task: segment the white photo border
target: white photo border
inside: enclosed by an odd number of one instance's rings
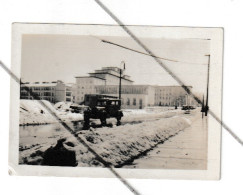
[[[211,43],[210,53],[211,57],[209,95],[209,101],[210,109],[220,120],[222,117],[222,81],[223,59],[223,28],[182,27],[142,26],[127,26],[138,38],[142,37],[151,38],[168,38],[172,39],[191,38],[210,39]],[[9,169],[12,175],[41,176],[94,177],[103,177],[108,178],[117,177],[107,168],[85,167],[61,167],[30,165],[19,165],[19,119],[20,87],[18,83],[12,79],[11,82],[10,121],[9,144]],[[221,124],[217,121],[209,114],[208,117],[208,155],[207,170],[186,170],[164,169],[130,169],[124,168],[114,169],[124,178],[153,179],[185,179],[216,180],[220,179],[221,138]],[[66,24],[49,24],[27,23],[13,23],[12,28],[12,57],[11,70],[19,79],[21,74],[21,60],[22,34],[76,35],[111,36],[119,36],[130,37],[119,25]]]

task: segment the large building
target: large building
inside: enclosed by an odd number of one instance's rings
[[[41,82],[29,83],[29,82],[21,84],[20,89],[20,99],[34,99],[47,100],[53,103],[64,101],[67,102],[71,102],[73,101],[72,94],[72,87],[69,85],[65,85],[62,81],[58,80],[59,81],[49,82]],[[38,96],[38,98],[34,98],[33,95]],[[26,91],[26,86],[29,89],[27,90]],[[33,94],[29,93],[32,92],[33,92]]]
[[[95,86],[119,85],[120,73],[120,69],[116,67],[104,67],[100,70],[95,70],[95,72],[91,73],[89,73],[89,76],[79,76],[75,77],[76,79],[75,99],[75,103],[80,103],[84,101],[84,95],[87,94],[97,94]],[[121,78],[122,85],[132,85],[133,82],[127,74],[126,76],[122,70],[122,80]]]
[[[190,98],[185,91],[182,86],[166,86],[144,85],[133,85],[133,82],[130,78],[130,76],[124,74],[124,72],[121,72],[121,92],[122,108],[136,109],[140,109],[149,106],[181,106],[192,102]],[[104,67],[100,70],[96,70],[92,73],[89,73],[89,76],[76,76],[76,86],[74,96],[75,102],[81,104],[84,100],[85,94],[98,94],[109,95],[119,97],[120,68],[115,67]],[[192,87],[190,86],[187,88],[192,89]]]

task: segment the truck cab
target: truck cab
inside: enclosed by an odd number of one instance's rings
[[[85,111],[84,112],[84,119],[85,125],[89,125],[90,121],[90,119],[100,119],[102,125],[106,125],[106,119],[109,118],[116,118],[117,120],[117,125],[120,125],[120,121],[123,116],[123,114],[121,110],[121,100],[116,97],[112,96],[103,95],[91,94],[86,94],[84,98],[84,105],[88,107],[89,108]]]

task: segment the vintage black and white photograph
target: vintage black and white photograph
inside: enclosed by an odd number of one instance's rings
[[[12,142],[16,151],[11,154],[17,166],[24,166],[27,173],[29,166],[32,170],[38,167],[51,169],[72,167],[73,171],[78,168],[100,168],[113,167],[123,171],[130,170],[135,171],[182,171],[188,175],[195,173],[205,178],[211,178],[203,173],[213,172],[212,178],[218,178],[220,166],[220,125],[211,120],[209,113],[211,108],[220,118],[221,114],[222,56],[222,29],[210,28],[134,26],[127,26],[148,50],[144,49],[119,26],[107,25],[21,24],[15,24],[15,33],[13,33],[13,53],[14,63],[13,68],[19,76],[20,84],[13,87],[15,89],[12,98],[18,108],[12,112],[16,123],[12,131],[16,136]]]

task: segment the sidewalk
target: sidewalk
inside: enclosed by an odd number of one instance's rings
[[[146,156],[141,158],[134,161],[132,165],[124,166],[124,168],[148,168],[179,169],[207,169],[207,118],[201,118],[201,114],[197,113],[195,119],[190,127],[184,130],[179,132],[179,134],[173,137],[168,140],[163,144],[158,145],[155,149],[149,152]]]

